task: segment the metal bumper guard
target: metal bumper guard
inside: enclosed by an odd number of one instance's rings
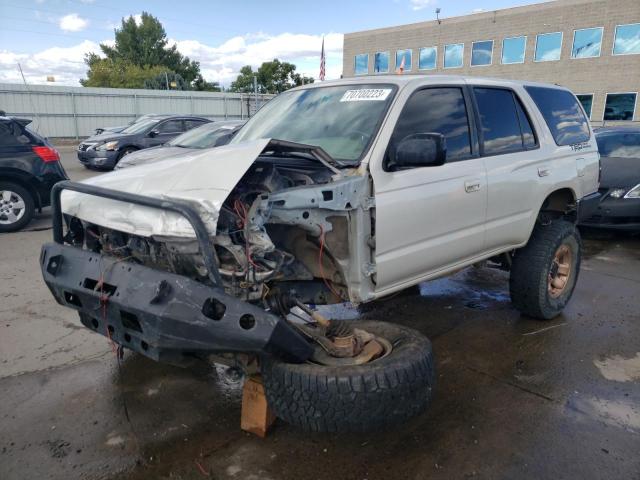
[[[70,182],[59,182],[52,192],[55,243],[47,243],[42,248],[40,263],[45,282],[58,302],[79,312],[82,323],[89,328],[111,338],[114,342],[158,361],[181,364],[187,356],[218,352],[246,352],[275,354],[293,361],[302,362],[309,358],[313,348],[299,333],[279,317],[256,306],[226,294],[220,286],[212,287],[179,275],[161,271],[63,244],[60,193],[65,189],[177,211],[187,210],[189,219],[198,235],[205,259],[212,261],[215,255],[210,246],[203,225],[193,220],[197,216],[186,203],[152,199]],[[211,279],[220,279],[216,267],[214,271],[210,271]]]

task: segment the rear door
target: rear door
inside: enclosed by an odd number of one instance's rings
[[[372,161],[370,168],[374,184],[376,208],[375,253],[377,292],[399,287],[443,272],[480,254],[484,249],[484,228],[487,192],[486,174],[483,159],[478,156],[473,114],[466,86],[453,84],[416,89],[406,100],[389,139],[385,158]],[[389,154],[403,138],[416,133],[439,133],[445,136],[447,144],[447,160],[445,165],[390,171],[388,165]]]

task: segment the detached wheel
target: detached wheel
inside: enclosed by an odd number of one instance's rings
[[[431,401],[435,379],[434,363],[431,342],[416,330],[385,322],[365,321],[350,321],[348,325],[364,330],[387,341],[391,348],[380,357],[362,365],[328,366],[314,363],[290,364],[273,357],[266,357],[261,361],[262,376],[268,401],[277,416],[286,422],[308,431],[319,432],[362,432],[393,426],[409,419],[425,410]]]
[[[10,182],[0,182],[0,233],[17,231],[27,225],[31,220],[35,212],[35,203],[30,193],[20,185]]]
[[[513,305],[522,313],[535,318],[546,320],[551,319],[560,314],[572,296],[578,277],[581,259],[581,240],[577,229],[573,223],[562,220],[557,220],[548,225],[536,225],[527,245],[515,253],[510,274],[510,294]]]

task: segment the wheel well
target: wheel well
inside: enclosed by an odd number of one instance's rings
[[[569,188],[563,188],[553,192],[546,197],[540,209],[539,219],[547,217],[556,218],[562,217],[565,218],[575,220],[576,216],[576,197],[573,191]]]
[[[36,209],[41,210],[42,208],[42,202],[40,196],[35,188],[27,181],[19,177],[8,175],[10,176],[0,175],[0,181],[4,181],[14,183],[20,186],[26,190],[30,193],[33,199]]]

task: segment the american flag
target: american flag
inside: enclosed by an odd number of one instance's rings
[[[322,40],[322,45],[320,63],[320,70],[319,77],[320,81],[324,81],[325,79],[325,57],[324,40],[324,36]]]

